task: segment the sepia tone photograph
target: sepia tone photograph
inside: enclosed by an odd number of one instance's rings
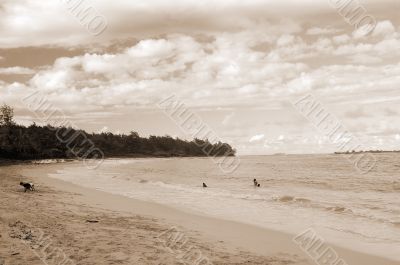
[[[171,1],[159,0],[0,0],[0,265],[285,265],[400,265],[400,0],[177,0]]]

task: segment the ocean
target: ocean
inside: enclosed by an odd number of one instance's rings
[[[57,173],[49,176],[83,186],[136,199],[168,205],[188,212],[245,223],[294,234],[298,234],[309,228],[313,229],[328,242],[355,250],[393,259],[400,261],[400,154],[396,153],[375,154],[377,161],[376,168],[367,174],[361,174],[341,155],[286,155],[264,156],[241,156],[238,170],[226,175],[211,158],[151,158],[129,159],[107,159],[95,170],[86,169],[82,163],[65,164]],[[258,188],[253,185],[254,177],[262,185]],[[207,184],[208,188],[201,187],[203,182]]]

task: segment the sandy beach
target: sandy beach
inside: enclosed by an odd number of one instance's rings
[[[0,265],[231,265],[400,265],[400,15],[400,0],[326,1],[296,0],[223,0],[140,1],[74,0],[0,0]]]
[[[287,234],[245,224],[191,214],[161,205],[132,199],[126,197],[85,188],[47,177],[48,173],[56,169],[57,165],[25,165],[0,166],[0,192],[1,196],[0,207],[0,264],[151,264],[272,264],[276,265],[291,264],[316,264],[292,240],[294,235]],[[332,246],[348,265],[394,265],[398,262],[349,250],[336,246]],[[34,181],[37,191],[23,193],[23,188],[17,184],[22,180]]]

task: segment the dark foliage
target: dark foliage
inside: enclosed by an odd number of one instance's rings
[[[17,125],[10,120],[9,122],[0,124],[0,157],[10,159],[39,159],[62,158],[75,158],[83,156],[93,149],[101,150],[105,157],[122,157],[155,156],[160,157],[207,156],[233,156],[236,152],[230,145],[220,142],[212,144],[207,141],[196,139],[192,141],[187,141],[167,136],[151,136],[147,138],[140,137],[137,132],[131,132],[130,135],[115,135],[111,133],[90,134],[85,131],[62,127],[57,128],[50,126],[38,126],[34,124],[28,127]]]

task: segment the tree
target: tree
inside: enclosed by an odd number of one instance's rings
[[[130,134],[131,137],[137,139],[141,137],[139,135],[138,132],[135,131],[131,131]]]
[[[5,104],[4,105],[0,107],[0,126],[10,126],[14,124],[13,117],[14,116],[13,109],[9,106]]]

